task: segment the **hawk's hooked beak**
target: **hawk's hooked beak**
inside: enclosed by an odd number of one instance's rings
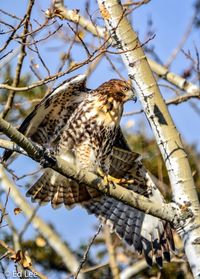
[[[133,93],[132,101],[133,100],[136,104],[137,98],[137,96],[133,88],[133,86],[131,89]]]
[[[135,93],[135,91],[131,86],[130,89],[128,93],[129,96],[128,99],[133,101],[136,102],[137,101],[137,97]]]
[[[126,93],[125,103],[127,101],[132,101],[136,102],[137,100],[137,96],[136,98],[135,92],[132,87],[129,87],[128,91]]]
[[[133,98],[133,100],[136,104],[137,100],[137,98],[136,94]]]
[[[127,82],[130,88],[129,92],[130,96],[130,98],[129,96],[130,100],[134,101],[135,103],[137,100],[137,96],[136,96],[134,88],[133,88],[130,80],[127,81]]]

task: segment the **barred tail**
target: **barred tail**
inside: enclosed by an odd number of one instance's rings
[[[92,189],[88,189],[84,184],[79,184],[75,181],[69,178],[67,178],[50,169],[47,169],[37,182],[28,190],[26,195],[31,197],[32,202],[38,202],[41,204],[45,204],[51,202],[52,208],[57,208],[63,204],[67,207],[70,208],[81,202],[91,200],[89,199],[97,197],[100,195],[97,191]]]
[[[136,251],[140,253],[143,252],[148,265],[152,266],[154,256],[158,265],[162,267],[163,258],[170,262],[170,248],[174,250],[174,244],[171,230],[169,224],[159,219],[144,213],[110,197],[103,196],[100,200],[96,199],[89,203],[85,203],[84,206],[89,214],[95,214],[102,222],[107,224],[110,226],[111,232],[115,232],[122,240]]]

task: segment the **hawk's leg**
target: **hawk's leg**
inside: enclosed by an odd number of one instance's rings
[[[118,178],[116,178],[108,174],[105,174],[103,170],[100,168],[98,168],[97,172],[99,176],[103,178],[103,183],[109,192],[109,188],[110,184],[114,189],[116,184],[117,184],[125,186],[131,184],[132,184],[134,183],[134,179]]]
[[[127,186],[125,185],[129,186],[127,185],[132,184],[136,181],[134,179],[122,178],[116,178],[110,175],[107,175],[107,177],[108,181],[112,182],[116,184],[122,185],[123,186]]]

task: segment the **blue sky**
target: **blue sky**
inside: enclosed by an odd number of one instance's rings
[[[193,1],[184,0],[180,1],[170,0],[153,0],[147,5],[145,5],[133,13],[133,20],[134,26],[138,33],[141,41],[145,40],[145,36],[147,24],[147,20],[150,16],[153,21],[153,29],[156,35],[155,39],[149,43],[155,46],[155,50],[161,60],[165,63],[170,55],[181,39],[193,14]],[[65,239],[69,242],[74,249],[81,241],[93,235],[93,227],[97,220],[92,216],[88,216],[84,210],[77,208],[70,211],[62,208],[55,211],[49,206],[44,206],[39,211],[40,215],[46,220],[54,224],[55,228],[61,235]],[[178,106],[170,106],[169,109],[176,125],[186,143],[196,143],[200,151],[200,140],[199,117],[188,104],[182,104]],[[116,74],[111,71],[107,63],[103,61],[90,77],[88,81],[88,87],[95,88],[101,83],[111,78],[116,77]],[[49,46],[63,46],[63,52],[65,49],[65,44],[55,39],[41,45],[41,53],[44,59],[51,70],[51,74],[55,72],[58,56],[55,52],[49,52]],[[10,0],[1,0],[0,7],[19,16],[23,15],[25,10],[27,1],[21,0],[14,1]],[[27,173],[36,169],[37,165],[30,159],[21,156],[12,166],[16,171],[18,175]],[[170,69],[179,75],[190,63],[181,52],[179,54]],[[189,50],[194,54],[194,44],[199,47],[199,35],[194,28],[184,47],[185,52]],[[36,0],[36,7],[34,11],[33,18],[39,18],[44,17],[42,10],[46,10],[49,6],[49,1],[40,1]],[[140,115],[129,118],[124,118],[123,125],[128,120],[133,120],[135,124],[133,131],[138,130],[137,125],[140,121],[144,122],[150,136],[153,136],[144,115]],[[65,1],[65,5],[70,9],[79,9],[81,14],[85,14],[84,5],[85,0],[79,1]],[[139,102],[136,104],[129,103],[126,107],[127,111],[137,110],[140,106]],[[75,60],[84,59],[85,53],[75,50],[74,55]],[[92,1],[92,13],[99,15],[96,11],[98,6]],[[161,90],[165,97],[172,97],[172,93]],[[122,73],[126,78],[127,74],[125,68],[122,68]],[[24,194],[23,185],[24,181],[19,181],[22,186],[21,190]],[[25,65],[24,72],[31,71]],[[83,69],[72,74],[82,73]],[[18,226],[20,226],[21,222],[19,217]],[[16,47],[16,45],[11,45],[10,48]],[[45,76],[45,70],[41,72]],[[25,60],[29,62],[30,57]],[[17,61],[13,61],[14,66]],[[200,107],[195,99],[195,103]],[[12,208],[11,202],[8,203]],[[31,229],[28,234],[31,234]]]

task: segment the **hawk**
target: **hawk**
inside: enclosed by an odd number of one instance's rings
[[[134,97],[131,88],[126,82],[118,80],[112,80],[103,84],[95,90],[86,89],[86,76],[79,75],[64,82],[43,99],[27,117],[18,129],[33,141],[43,146],[51,148],[64,159],[77,164],[82,168],[95,172],[101,168],[105,174],[109,174],[113,177],[135,180],[133,184],[128,186],[128,188],[157,202],[163,202],[163,198],[151,176],[141,163],[140,155],[131,151],[122,133],[119,123],[122,114],[124,102]],[[69,208],[80,203],[88,212],[96,215],[102,222],[110,225],[111,230],[116,232],[126,243],[137,251],[144,254],[148,264],[152,266],[152,257],[155,256],[157,263],[162,267],[163,256],[168,262],[170,258],[170,248],[174,249],[173,237],[169,223],[144,213],[110,197],[103,195],[98,191],[61,175],[50,169],[46,169],[42,176],[29,190],[26,194],[32,197],[32,201],[37,201],[41,203],[51,202],[53,208],[63,204]],[[4,156],[5,160],[12,154],[7,150]]]

